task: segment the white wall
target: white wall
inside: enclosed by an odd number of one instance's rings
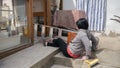
[[[106,30],[105,31],[107,34],[111,31],[113,31],[117,33],[120,33],[120,23],[119,23],[115,21],[110,20],[110,18],[116,18],[112,15],[116,15],[120,16],[120,0],[107,0],[107,12],[106,25]],[[63,0],[63,10],[70,10],[75,9],[76,4],[75,6],[75,0]]]
[[[63,10],[70,10],[75,9],[76,5],[76,0],[63,0]]]
[[[109,33],[111,31],[118,33],[120,33],[120,23],[117,22],[109,19],[114,18],[118,19],[112,15],[116,15],[120,16],[120,0],[107,0],[107,19],[106,23],[107,21],[106,26],[106,33]]]

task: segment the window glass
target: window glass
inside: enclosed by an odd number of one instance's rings
[[[27,28],[28,23],[27,25],[26,7],[25,2],[27,0],[0,0],[1,1],[0,6],[1,4],[0,9],[0,51],[2,51],[10,49],[26,44],[30,42],[30,40],[27,36],[28,31]]]

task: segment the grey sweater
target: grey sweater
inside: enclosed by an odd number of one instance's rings
[[[84,50],[86,51],[86,55],[88,55],[91,56],[91,46],[97,46],[98,41],[96,39],[88,30],[80,29],[77,34],[76,37],[70,42],[69,47],[70,47],[70,51],[74,54],[76,54],[76,55],[81,55]],[[90,42],[90,41],[92,41]],[[91,43],[92,42],[92,43]]]

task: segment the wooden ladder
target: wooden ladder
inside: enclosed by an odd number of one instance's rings
[[[44,43],[44,46],[46,46],[45,43],[45,39],[44,41],[45,37],[45,31],[46,27],[50,29],[49,36],[49,38],[53,38],[53,29],[58,29],[58,36],[61,37],[62,35],[62,31],[73,32],[73,33],[77,33],[77,31],[76,30],[66,29],[56,27],[44,25],[41,25],[42,29],[41,33],[42,31],[41,36],[41,37]]]

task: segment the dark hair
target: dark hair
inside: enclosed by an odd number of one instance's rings
[[[89,23],[88,25],[88,21],[84,18],[80,18],[76,23],[77,27],[80,29],[88,29]]]

